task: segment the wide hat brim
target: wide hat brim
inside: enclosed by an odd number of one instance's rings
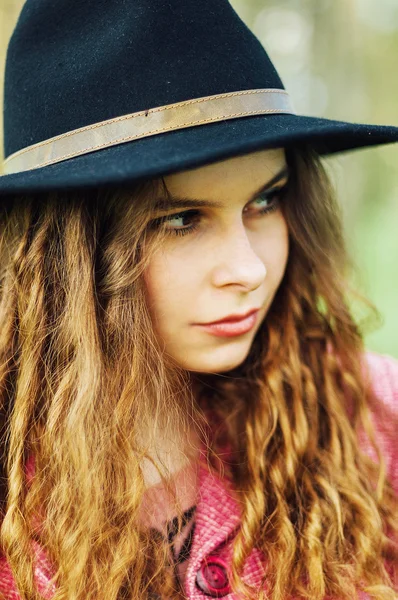
[[[264,149],[298,146],[304,143],[311,145],[317,153],[323,156],[370,146],[398,142],[398,127],[344,122],[335,120],[291,114],[270,115],[259,115],[223,121],[171,131],[112,146],[43,167],[6,175],[0,176],[0,195],[48,191],[61,188],[66,189],[88,188],[106,185],[117,185],[124,186],[137,180],[152,178],[202,166],[225,159]]]

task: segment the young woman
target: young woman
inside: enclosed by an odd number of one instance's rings
[[[0,593],[6,600],[130,600],[222,597],[232,599],[394,599],[398,595],[398,500],[398,360],[364,350],[363,334],[350,312],[350,261],[344,242],[340,212],[320,157],[335,152],[398,140],[398,127],[346,123],[295,115],[279,77],[261,45],[225,0],[125,3],[121,0],[52,2],[27,0],[9,45],[5,84],[5,175],[0,178],[1,209],[0,230],[1,297],[0,372],[2,468]]]

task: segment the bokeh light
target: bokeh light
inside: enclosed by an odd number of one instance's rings
[[[367,26],[386,33],[398,32],[398,0],[357,0],[358,12],[359,19]]]

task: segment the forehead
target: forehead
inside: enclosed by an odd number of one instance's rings
[[[229,196],[233,192],[238,196],[240,191],[245,196],[267,182],[286,165],[285,150],[282,148],[267,150],[262,150],[231,158],[200,167],[168,175],[164,177],[168,189],[171,194],[176,196],[187,195],[199,198],[203,196],[204,198]]]

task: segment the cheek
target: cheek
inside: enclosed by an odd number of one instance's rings
[[[279,248],[278,246],[279,254],[279,264],[284,273],[287,262],[289,253],[289,234],[287,226],[285,220],[283,220],[283,224],[281,226],[280,239]]]
[[[289,236],[287,224],[282,214],[275,215],[272,225],[263,240],[261,247],[261,253],[264,263],[267,267],[268,279],[277,285],[282,279],[287,263],[289,252]]]
[[[165,289],[169,276],[164,267],[162,269],[162,261],[157,257],[151,260],[152,261],[144,273],[144,278],[146,289],[147,297],[149,301],[149,308],[152,309],[164,304]]]
[[[144,279],[148,298],[150,306],[160,309],[165,310],[168,305],[178,306],[178,299],[182,300],[186,291],[192,288],[195,275],[195,270],[190,267],[192,261],[187,259],[186,255],[176,255],[173,253],[164,253],[154,256],[144,273]]]

